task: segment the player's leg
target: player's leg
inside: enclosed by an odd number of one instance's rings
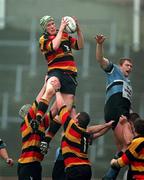
[[[62,96],[66,104],[69,111],[71,111],[74,103],[74,100],[75,96],[71,94],[66,94],[62,93]],[[73,111],[73,113],[74,113],[74,112]]]
[[[65,169],[64,162],[61,150],[59,147],[56,152],[56,158],[52,172],[52,179],[55,180],[64,180],[65,178]]]
[[[113,130],[114,137],[116,146],[117,146],[117,151],[114,157],[116,159],[122,156],[123,153],[125,149],[126,145],[125,139],[124,138],[123,131],[124,129],[123,124],[119,123],[121,122],[119,121],[116,126]],[[117,177],[119,173],[120,169],[121,168],[117,168],[109,167],[109,168],[106,173],[104,177],[103,176],[103,180],[116,180]]]
[[[49,76],[51,76],[53,75],[58,78],[61,84],[61,86],[60,90],[64,99],[65,102],[69,110],[70,112],[71,110],[71,115],[74,116],[75,116],[76,112],[75,114],[74,101],[74,100],[76,88],[76,84],[74,83],[72,78],[69,78],[72,76],[68,76],[70,75],[64,73],[64,72],[57,70],[58,71],[54,71],[49,74]],[[48,133],[49,134],[48,136],[52,135],[52,134],[57,132],[60,127],[60,123],[58,119],[58,117],[56,117],[57,111],[56,103],[54,101],[54,104],[52,106],[50,111],[51,115],[51,123]],[[74,76],[73,78],[75,78]]]
[[[56,77],[50,77],[47,82],[46,87],[46,88],[45,92],[41,98],[41,99],[38,105],[38,109],[36,115],[36,120],[40,122],[42,118],[46,112],[48,108],[52,95],[53,92],[52,92],[50,88],[51,84],[51,81],[57,80],[58,82],[58,78]]]
[[[105,106],[105,118],[107,121],[112,120],[114,120],[113,127],[113,132],[115,140],[116,148],[117,146],[117,151],[114,157],[115,158],[120,157],[123,153],[122,149],[123,150],[125,142],[124,143],[123,128],[123,124],[121,124],[119,120],[120,120],[121,115],[124,114],[124,115],[128,114],[129,104],[126,103],[126,108],[125,105],[123,107],[123,101],[120,94],[117,94],[110,99]],[[120,168],[115,168],[109,167],[109,168],[103,178],[103,180],[107,180],[111,179],[115,180],[117,177],[120,170]]]

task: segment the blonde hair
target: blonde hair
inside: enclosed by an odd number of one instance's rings
[[[54,21],[54,18],[50,16],[46,15],[47,16],[43,16],[40,20],[40,24],[43,30],[45,31],[47,26],[48,22],[53,21]]]

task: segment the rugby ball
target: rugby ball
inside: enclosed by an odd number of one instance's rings
[[[65,30],[67,33],[72,33],[76,32],[77,26],[75,21],[72,17],[68,16],[66,16],[65,15],[64,20],[68,20],[68,24],[66,25]]]

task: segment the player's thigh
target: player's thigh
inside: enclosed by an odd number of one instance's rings
[[[54,84],[58,84],[59,86],[60,83],[58,78],[54,76],[52,77],[51,77],[47,80],[46,84],[46,88],[45,92],[43,96],[47,97],[48,96],[52,94],[53,93],[53,89],[52,91],[51,87],[54,82]]]
[[[119,150],[121,150],[121,149],[123,146],[124,138],[123,137],[123,133],[122,135],[123,131],[123,128],[121,124],[119,123],[117,123],[117,125],[113,131],[116,144]]]
[[[105,105],[105,110],[104,108],[105,114],[105,118],[106,122],[109,122],[110,120],[114,120],[113,127],[113,129],[115,129],[119,121],[120,116],[123,115],[127,117],[128,117],[130,108],[130,103],[127,99],[122,97],[121,93],[117,93],[117,94],[112,95],[109,99]]]
[[[72,109],[72,108],[74,101],[75,96],[71,94],[68,94],[62,93],[62,96],[64,100],[66,105],[67,105],[68,109]]]
[[[130,126],[129,122],[128,122],[124,124],[123,127],[123,136],[125,145],[128,146],[131,142],[134,136],[134,135],[131,129],[131,124]]]

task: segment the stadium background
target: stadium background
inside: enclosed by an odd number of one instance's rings
[[[85,48],[79,52],[74,52],[79,71],[79,84],[76,96],[77,110],[85,110],[90,113],[92,120],[91,124],[99,123],[103,122],[103,113],[105,86],[105,81],[104,74],[95,59],[95,42],[94,38],[97,33],[101,33],[107,35],[107,40],[105,46],[105,56],[107,57],[116,63],[120,57],[128,56],[134,59],[134,69],[131,78],[134,90],[133,99],[133,109],[144,117],[144,79],[143,81],[144,73],[143,69],[144,63],[143,61],[144,33],[143,29],[144,25],[144,4],[141,0],[140,15],[140,43],[138,49],[134,49],[133,38],[133,19],[134,15],[133,4],[133,0],[72,0],[26,0],[22,1],[16,0],[5,0],[5,27],[0,29],[0,136],[6,143],[9,154],[13,157],[16,163],[13,168],[7,168],[6,164],[1,159],[0,166],[0,175],[3,180],[5,176],[16,177],[16,170],[17,160],[21,150],[21,139],[19,129],[21,119],[18,118],[18,111],[21,106],[26,103],[30,103],[33,101],[42,85],[47,68],[44,58],[40,53],[38,46],[39,37],[42,32],[40,28],[39,21],[40,17],[47,14],[53,16],[59,26],[61,18],[66,15],[72,16],[74,15],[78,17],[85,37]],[[116,149],[113,142],[113,137],[111,131],[104,136],[95,141],[91,147],[89,152],[91,161],[93,166],[93,178],[100,178],[107,168],[110,160]],[[51,143],[49,152],[42,164],[43,164],[43,176],[50,177],[54,161],[56,148],[60,145],[60,131]],[[123,171],[122,171],[119,177],[122,179]]]

